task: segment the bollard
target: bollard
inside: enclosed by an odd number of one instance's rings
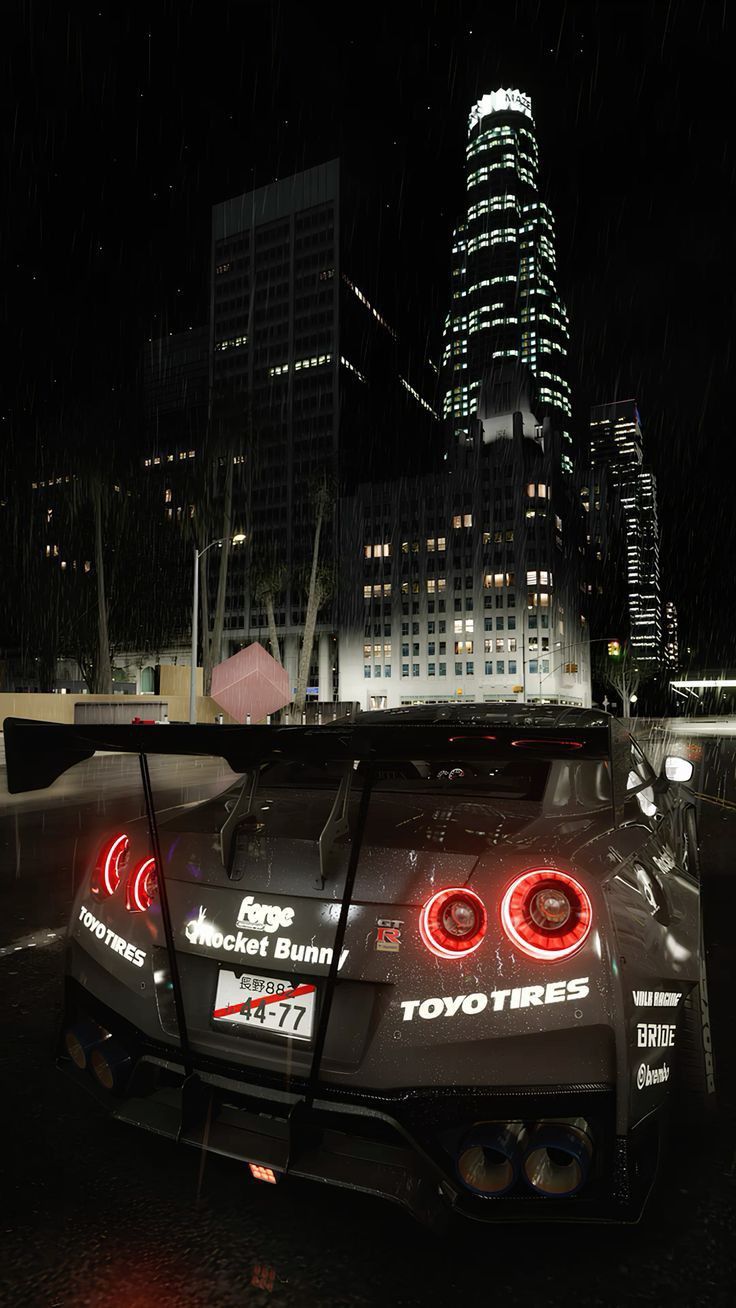
[[[249,712],[246,716],[246,725],[251,725],[251,716]]]

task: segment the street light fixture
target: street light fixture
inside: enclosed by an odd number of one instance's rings
[[[201,550],[194,548],[193,602],[192,617],[192,631],[191,654],[189,718],[190,724],[196,724],[197,720],[196,695],[196,683],[198,636],[199,573],[199,564],[202,557],[212,548],[224,544],[224,537],[211,542]],[[242,544],[246,539],[246,535],[241,532],[232,535],[231,544]]]

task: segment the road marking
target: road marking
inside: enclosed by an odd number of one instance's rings
[[[712,804],[729,809],[736,810],[736,803],[727,800],[714,797],[703,792],[694,791],[696,796]]]
[[[56,944],[63,940],[66,932],[66,927],[62,926],[55,929],[46,928],[19,938],[7,945],[0,947],[0,958],[24,950],[38,947],[42,948]]]

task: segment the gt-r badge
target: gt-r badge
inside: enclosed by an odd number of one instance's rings
[[[404,920],[378,919],[375,950],[386,952],[399,952],[401,945],[401,928]]]

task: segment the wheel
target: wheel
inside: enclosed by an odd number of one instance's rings
[[[716,1108],[716,1085],[709,1010],[704,938],[701,924],[699,981],[685,1000],[682,1007],[677,1037],[677,1101],[682,1114],[689,1118],[714,1112]]]

